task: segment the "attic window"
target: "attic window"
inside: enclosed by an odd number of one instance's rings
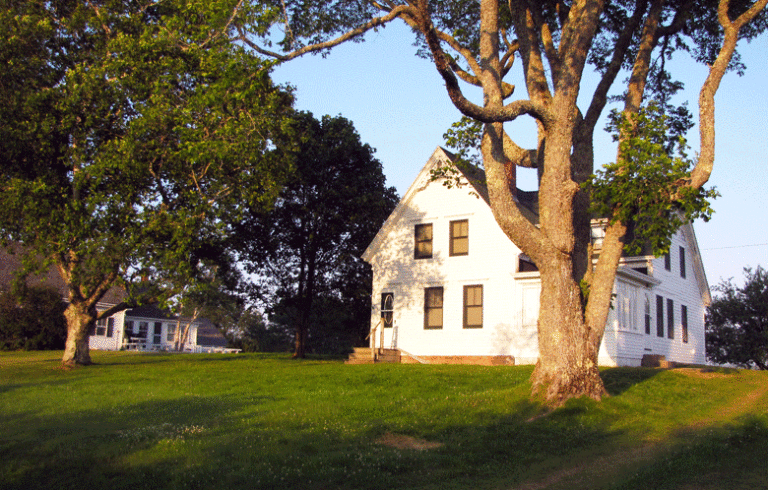
[[[433,235],[432,224],[419,224],[415,226],[415,237],[414,258],[417,259],[432,258],[432,245]]]
[[[680,272],[680,277],[682,278],[686,278],[686,267],[685,248],[681,246],[679,249]]]
[[[538,271],[538,268],[528,256],[524,254],[520,254],[518,258],[519,258],[518,268],[518,272],[534,272]]]

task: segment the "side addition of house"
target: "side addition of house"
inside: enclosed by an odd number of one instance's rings
[[[373,269],[372,314],[372,346],[399,350],[402,362],[435,362],[497,364],[533,364],[538,358],[537,320],[539,307],[540,278],[536,267],[500,229],[491,212],[482,176],[461,173],[466,185],[450,189],[432,178],[431,170],[452,164],[453,155],[438,147],[363,255]],[[600,365],[640,365],[644,356],[663,356],[668,362],[705,363],[704,312],[711,299],[692,225],[684,225],[673,238],[670,253],[664,257],[642,256],[622,258],[615,285],[615,297],[599,356]],[[537,192],[515,191],[521,209],[531,221],[537,222]],[[594,248],[599,249],[602,234],[600,221],[593,223]]]

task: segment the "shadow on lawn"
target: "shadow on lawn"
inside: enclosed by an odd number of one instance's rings
[[[585,400],[572,400],[563,407],[540,417],[541,407],[510,392],[510,408],[484,407],[482,391],[461,404],[462,379],[450,376],[450,370],[407,370],[420,375],[419,389],[434,394],[423,401],[432,406],[428,421],[414,417],[391,401],[392,394],[373,389],[354,396],[376,396],[376,404],[361,405],[332,391],[330,407],[319,402],[303,412],[294,410],[297,400],[265,396],[257,390],[211,396],[187,396],[78,411],[71,407],[59,416],[0,416],[0,426],[13,428],[0,436],[0,480],[8,490],[55,488],[166,489],[186,488],[311,490],[330,489],[529,489],[638,489],[721,488],[726,481],[730,489],[767,488],[762,461],[768,442],[768,427],[766,415],[738,420],[733,427],[695,427],[653,444],[628,435],[621,422],[639,401],[627,400],[632,409]],[[663,371],[650,369],[614,368],[601,373],[614,398]],[[442,444],[438,449],[420,450],[389,447],[378,442],[385,433],[399,433]],[[369,370],[379,377],[391,379],[405,368]],[[360,417],[348,417],[352,410],[362,410]],[[383,380],[371,384],[377,388],[385,385]],[[360,427],[349,427],[358,420]]]
[[[622,394],[633,386],[647,381],[664,370],[656,368],[618,367],[603,369],[600,374],[606,389],[611,396],[616,396]]]

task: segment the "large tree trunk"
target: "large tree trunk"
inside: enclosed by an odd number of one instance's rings
[[[92,364],[89,352],[89,332],[96,320],[96,310],[85,305],[77,303],[70,303],[64,313],[67,323],[67,337],[62,362],[65,366],[84,365],[88,365]]]
[[[539,359],[531,379],[533,386],[533,394],[544,398],[548,404],[559,405],[569,398],[585,396],[598,400],[606,393],[597,366],[597,357],[601,339],[596,339],[591,335],[584,318],[580,285],[574,281],[570,273],[571,265],[567,257],[560,257],[552,261],[541,269],[541,284],[542,290],[538,323]]]

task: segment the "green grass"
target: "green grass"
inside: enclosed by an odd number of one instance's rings
[[[59,352],[0,353],[0,489],[179,489],[183,488],[306,489],[741,489],[768,488],[768,472],[764,463],[768,441],[768,373],[728,370],[663,370],[619,368],[602,371],[610,396],[601,403],[578,399],[549,414],[528,399],[530,367],[405,365],[345,365],[338,361],[296,361],[276,355],[184,355],[93,352],[94,366],[66,371],[59,368]],[[443,445],[425,450],[381,444],[382,437],[394,434]]]

